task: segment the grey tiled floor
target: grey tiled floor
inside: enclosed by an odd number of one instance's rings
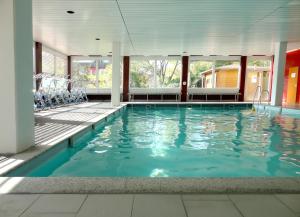
[[[300,217],[300,194],[258,195],[249,194],[221,195],[174,195],[170,194],[166,195],[160,194],[139,194],[135,195],[125,194],[120,195],[114,194],[107,195],[103,194],[93,194],[89,195],[83,194],[49,194],[37,195],[24,194],[20,195],[0,195],[0,217],[203,217],[286,217]]]

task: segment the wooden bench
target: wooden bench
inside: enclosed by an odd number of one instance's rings
[[[160,101],[162,101],[166,100],[166,97],[173,96],[174,96],[176,101],[179,101],[180,97],[180,89],[178,88],[131,88],[129,91],[129,100],[132,101],[136,100],[136,96],[143,98],[144,95],[145,100],[149,101],[150,100],[154,98],[153,96],[158,96]]]
[[[232,96],[234,100],[234,101],[238,101],[240,95],[239,90],[240,89],[226,88],[189,88],[188,91],[188,99],[192,101],[194,100],[194,96],[204,96],[204,101],[209,101],[210,96],[218,97],[219,99],[219,101],[223,101],[223,96]]]

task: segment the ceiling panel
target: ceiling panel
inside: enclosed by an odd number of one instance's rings
[[[180,54],[187,52],[192,55],[203,54],[221,55],[238,54],[248,55],[257,54],[273,54],[275,41],[289,41],[295,45],[300,39],[300,0],[176,0],[33,0],[34,38],[67,54],[100,54],[104,55],[111,51],[111,45],[113,41],[120,41],[122,45],[122,55],[155,55]],[[65,14],[67,9],[77,11],[74,15]],[[95,37],[99,37],[102,41],[95,41]]]
[[[111,45],[111,41],[120,41],[122,44],[122,50],[128,52],[132,47],[116,2],[110,0],[106,1],[92,0],[40,0],[33,0],[33,19],[34,39],[42,42],[67,54],[106,54],[112,50]],[[67,10],[72,10],[76,13],[71,15],[66,13]],[[100,38],[100,41],[96,41],[95,38]]]

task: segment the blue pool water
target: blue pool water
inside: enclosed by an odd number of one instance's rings
[[[79,140],[73,147],[64,149],[50,159],[28,172],[25,176],[78,176],[82,177],[97,176],[122,177],[229,177],[300,176],[300,119],[281,116],[273,116],[269,114],[258,114],[247,108],[227,106],[216,107],[212,106],[129,106],[126,110],[101,126],[90,135]]]

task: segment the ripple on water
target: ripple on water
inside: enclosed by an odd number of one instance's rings
[[[39,170],[47,170],[47,174],[54,176],[60,175],[69,176],[130,176],[165,177],[228,177],[263,176],[299,176],[300,172],[300,120],[294,118],[279,116],[257,115],[249,110],[243,109],[228,109],[221,107],[186,108],[182,107],[167,107],[163,108],[157,107],[134,107],[128,109],[123,113],[110,121],[104,127],[100,128],[93,138],[87,139],[79,148],[63,153],[58,157],[52,159],[52,162],[60,160],[62,163],[55,167],[45,166]],[[36,170],[36,174],[42,171]]]

